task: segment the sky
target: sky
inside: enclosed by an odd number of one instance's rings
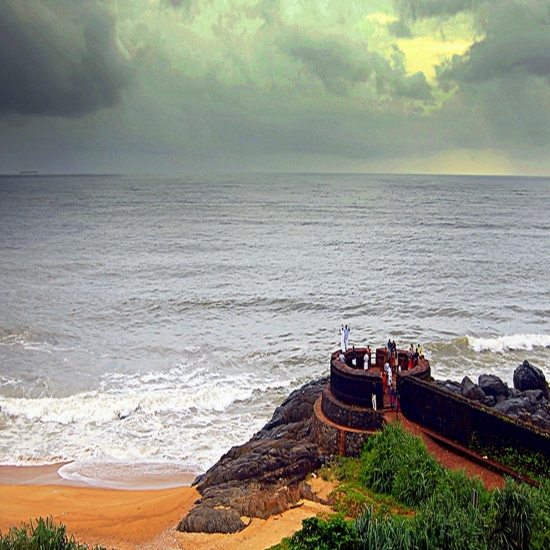
[[[550,0],[0,0],[0,174],[37,170],[41,173],[177,173],[247,171],[507,174],[550,176]]]

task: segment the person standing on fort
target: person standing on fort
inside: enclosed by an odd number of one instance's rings
[[[341,351],[344,352],[346,351],[345,346],[345,333],[344,324],[342,324],[340,330],[339,329],[341,346]]]
[[[348,350],[349,334],[351,329],[349,328],[347,324],[346,324],[344,328],[344,342],[345,350],[343,351],[347,351]]]
[[[389,391],[390,399],[390,403],[392,410],[395,409],[396,403],[396,395],[395,388],[392,386]]]
[[[391,367],[389,362],[385,362],[387,363],[384,366],[384,371],[386,378],[385,385],[387,385],[388,389],[392,386],[392,372]]]

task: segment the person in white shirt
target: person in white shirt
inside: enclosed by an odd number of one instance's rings
[[[346,326],[345,324],[344,331],[344,342],[345,350],[343,351],[347,351],[348,349],[348,345],[350,329],[347,324]]]

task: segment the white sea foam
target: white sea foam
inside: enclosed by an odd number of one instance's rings
[[[540,334],[515,334],[491,338],[478,338],[467,336],[470,348],[477,352],[490,351],[498,353],[511,350],[525,350],[529,351],[539,347],[550,348],[550,335]]]
[[[227,373],[206,368],[181,364],[161,373],[105,374],[98,390],[78,393],[65,397],[42,397],[38,398],[0,397],[0,422],[3,426],[4,443],[0,442],[0,464],[50,463],[61,460],[82,461],[148,464],[157,462],[177,464],[186,471],[203,471],[237,441],[245,441],[264,424],[272,410],[265,411],[265,401],[268,394],[286,393],[292,381],[266,377],[252,371]],[[16,434],[26,432],[26,437],[13,444]]]

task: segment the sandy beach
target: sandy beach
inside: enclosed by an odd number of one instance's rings
[[[255,519],[240,533],[229,535],[186,534],[177,532],[174,528],[200,496],[196,489],[189,486],[154,490],[121,490],[94,488],[86,485],[69,484],[57,474],[59,465],[39,467],[0,467],[0,531],[5,535],[10,528],[40,517],[52,517],[56,523],[64,523],[68,534],[74,534],[75,539],[91,546],[98,545],[119,550],[148,549],[230,550],[244,548],[255,550],[263,550],[272,546],[301,527],[302,520],[321,511],[328,512],[328,508],[305,500],[295,508],[265,521]],[[317,491],[328,491],[331,487],[323,487],[323,482],[317,478]]]

